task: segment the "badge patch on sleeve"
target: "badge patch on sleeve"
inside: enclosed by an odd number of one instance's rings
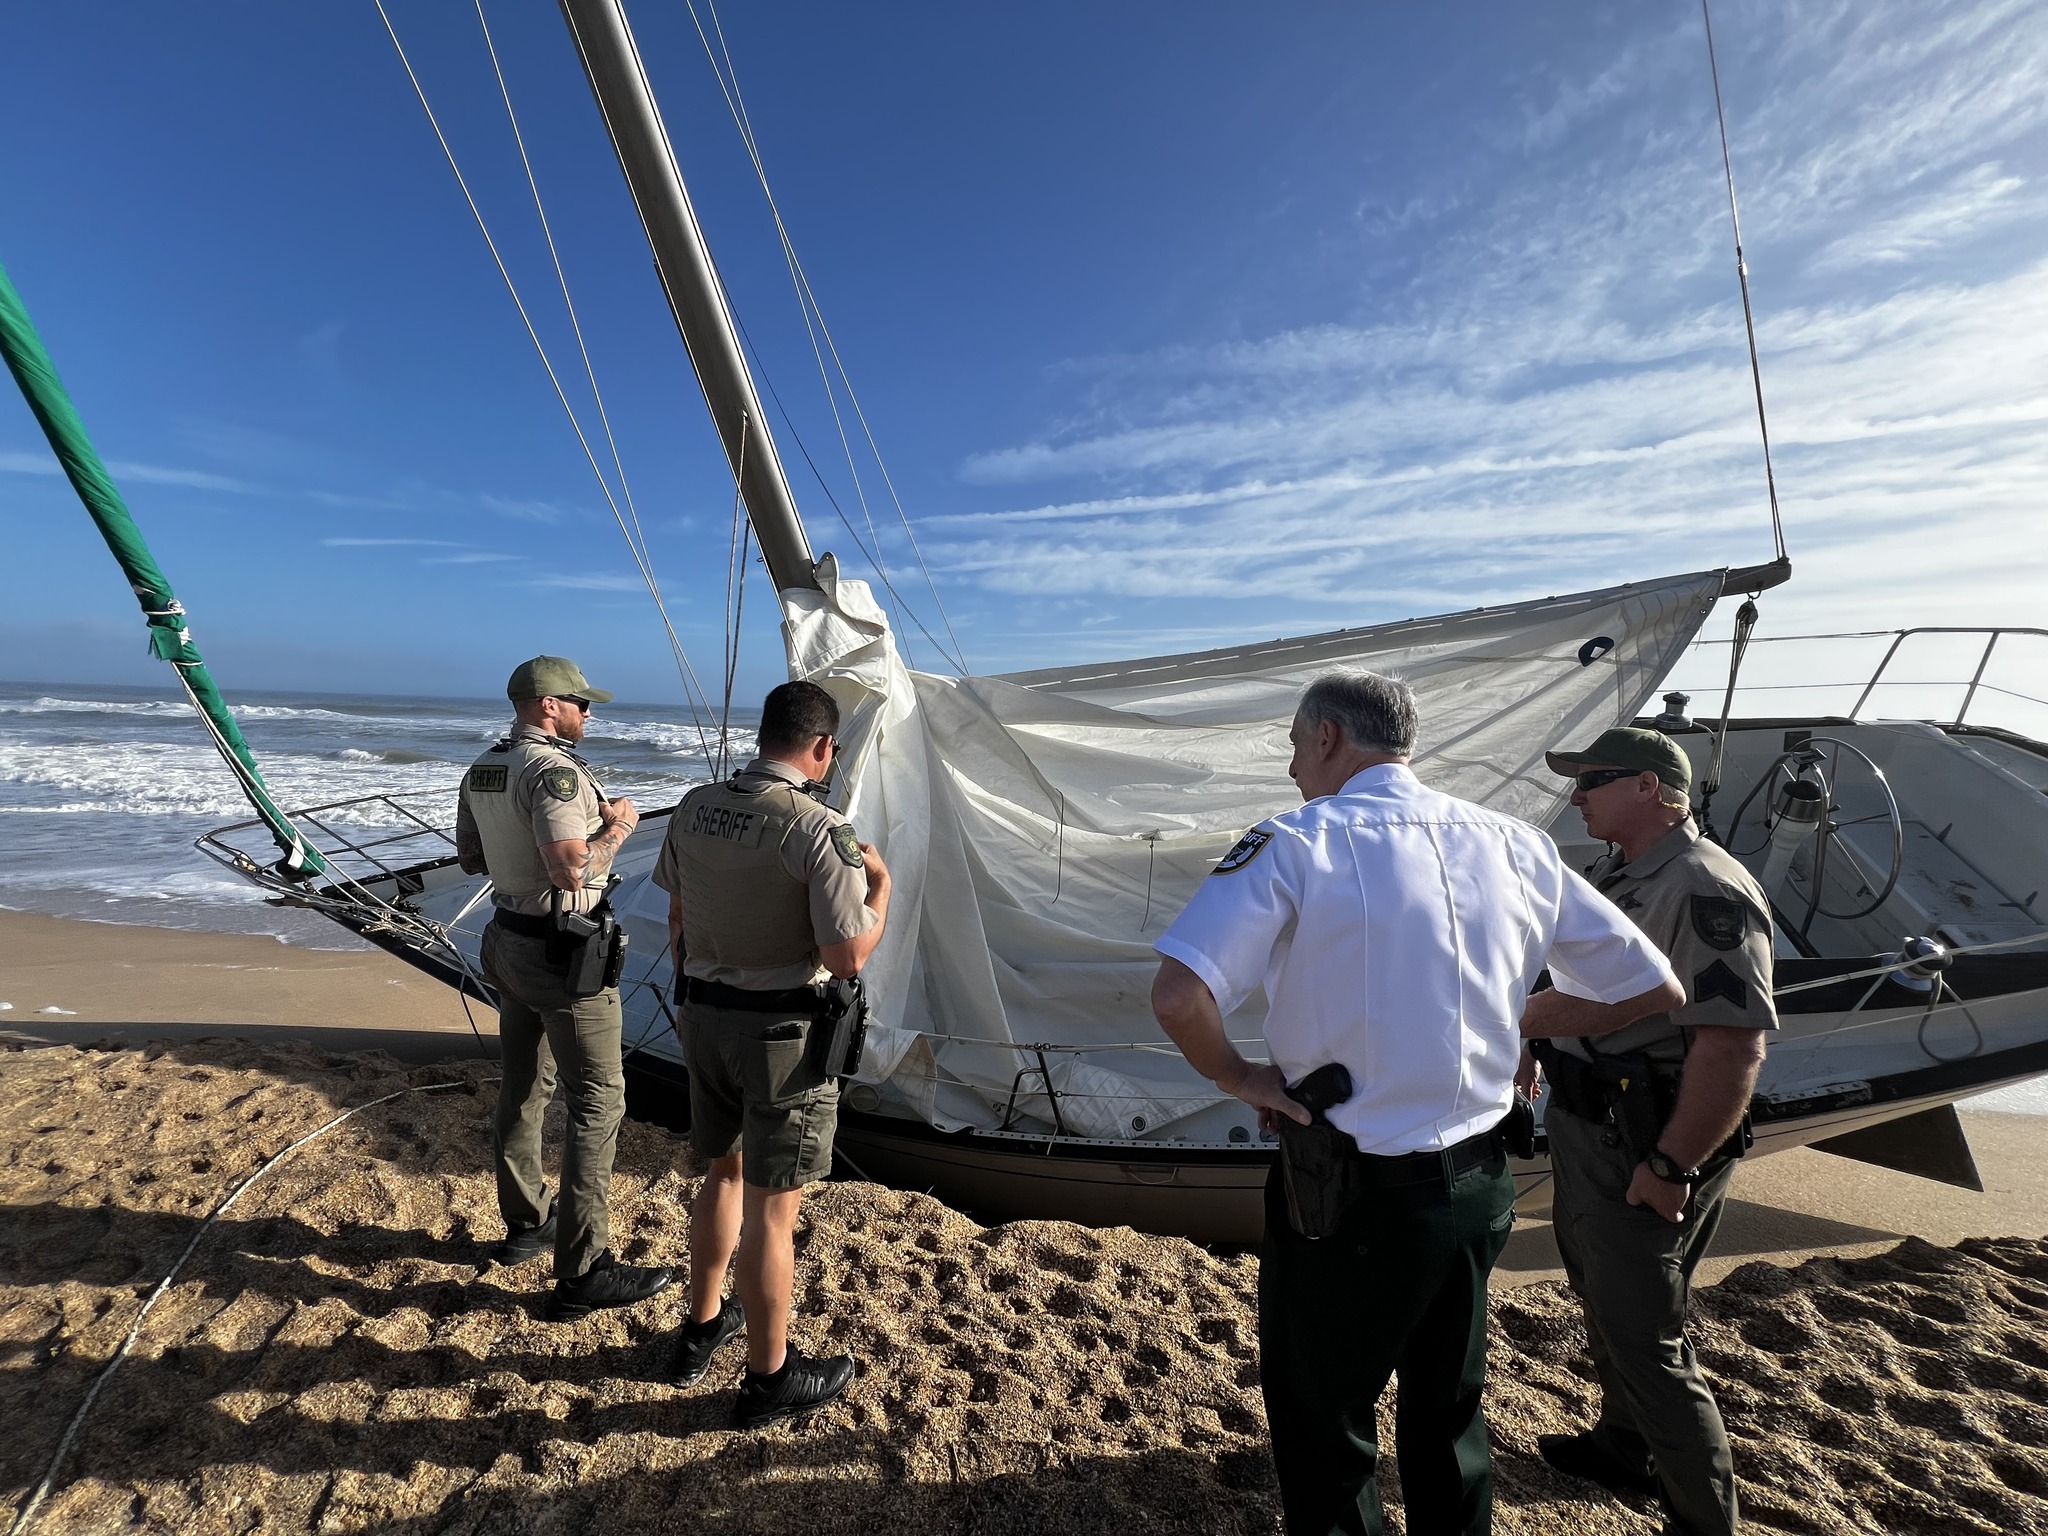
[[[492,765],[481,764],[470,767],[467,778],[467,787],[475,793],[505,793],[507,782],[507,768],[503,765]]]
[[[852,824],[844,823],[830,829],[830,840],[840,860],[848,866],[858,868],[864,864],[864,858],[856,831]]]
[[[1273,839],[1274,833],[1258,828],[1253,828],[1245,833],[1216,866],[1212,873],[1230,873],[1242,868],[1253,860]]]
[[[576,799],[580,788],[579,777],[574,769],[566,766],[548,768],[540,775],[540,783],[547,793],[558,800],[568,802]]]
[[[1723,997],[1740,1010],[1746,1010],[1748,1003],[1748,987],[1723,960],[1717,960],[1695,976],[1692,1001],[1696,1004]]]
[[[1743,943],[1748,923],[1748,907],[1738,899],[1695,894],[1690,897],[1690,911],[1693,928],[1700,938],[1712,948],[1724,951],[1736,949]]]

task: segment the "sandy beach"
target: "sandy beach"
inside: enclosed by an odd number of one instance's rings
[[[0,1404],[0,1506],[11,1518],[43,1475],[66,1425],[157,1283],[199,1238],[61,1463],[36,1531],[822,1530],[1267,1532],[1279,1527],[1255,1372],[1255,1259],[1141,1234],[1036,1221],[986,1228],[924,1196],[838,1181],[809,1200],[799,1242],[799,1343],[850,1350],[863,1364],[853,1391],[803,1427],[740,1438],[723,1429],[736,1360],[687,1393],[660,1381],[683,1293],[569,1327],[539,1320],[547,1267],[482,1268],[498,1228],[483,1149],[494,1066],[476,1058],[416,1066],[381,1052],[339,1054],[287,1038],[323,1018],[357,1031],[470,1030],[453,998],[384,956],[0,915],[0,1029],[15,1031],[0,1063]],[[2048,1531],[2048,1213],[2036,1116],[1968,1116],[1988,1192],[1976,1196],[1808,1151],[1745,1167],[1695,1333],[1734,1432],[1747,1512],[1757,1529],[1831,1533]],[[1654,1532],[1650,1507],[1587,1498],[1534,1457],[1535,1437],[1588,1421],[1590,1361],[1541,1222],[1519,1230],[1498,1278],[1489,1410],[1497,1443],[1500,1531]],[[688,1153],[683,1139],[630,1122],[621,1138],[613,1222],[625,1258],[678,1262],[687,1245]],[[221,1219],[201,1225],[247,1173],[342,1110],[396,1093],[282,1161]],[[104,1043],[31,1044],[38,1032],[96,1031]],[[255,1040],[193,1039],[210,1028],[247,1030]]]

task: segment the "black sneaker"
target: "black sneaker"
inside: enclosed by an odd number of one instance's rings
[[[731,1418],[735,1429],[752,1429],[809,1412],[840,1396],[853,1379],[853,1361],[849,1356],[810,1357],[789,1346],[783,1367],[770,1375],[759,1375],[750,1368],[745,1372]]]
[[[1661,1481],[1652,1469],[1631,1467],[1590,1433],[1540,1436],[1537,1443],[1541,1458],[1554,1469],[1568,1476],[1600,1484],[1613,1491],[1646,1498],[1655,1497],[1661,1493]]]
[[[685,1322],[679,1331],[679,1343],[677,1353],[669,1373],[671,1384],[680,1387],[691,1387],[702,1381],[708,1372],[717,1351],[741,1332],[745,1322],[743,1307],[736,1298],[727,1298],[714,1318],[704,1323]]]
[[[546,1220],[537,1226],[511,1229],[504,1240],[491,1249],[487,1256],[490,1263],[504,1267],[515,1267],[553,1250],[556,1241],[557,1227],[556,1214],[551,1212]]]
[[[656,1295],[670,1285],[673,1273],[666,1267],[623,1265],[606,1249],[583,1275],[572,1280],[558,1279],[545,1310],[546,1320],[559,1322],[579,1319],[598,1309],[627,1306]]]

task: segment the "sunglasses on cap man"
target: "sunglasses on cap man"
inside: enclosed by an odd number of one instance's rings
[[[588,715],[592,708],[591,701],[582,697],[557,695],[553,696],[557,702],[574,706],[580,713]]]
[[[1621,780],[1638,778],[1645,770],[1630,768],[1603,768],[1581,771],[1573,777],[1578,791],[1590,792],[1613,782]]]

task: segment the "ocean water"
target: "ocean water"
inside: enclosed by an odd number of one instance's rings
[[[96,920],[274,935],[288,942],[323,948],[359,948],[358,940],[317,914],[269,905],[260,892],[195,849],[195,838],[252,814],[189,703],[172,689],[0,683],[0,906]],[[511,724],[505,700],[246,693],[233,695],[231,705],[277,800],[289,810],[387,795],[435,825],[452,828],[457,788],[464,768]],[[630,795],[645,810],[668,805],[708,775],[698,730],[686,709],[620,703],[593,711],[583,749],[609,793]],[[371,835],[399,819],[388,805],[373,803],[334,813],[334,824]],[[735,714],[735,751],[742,760],[752,751],[756,713]]]

